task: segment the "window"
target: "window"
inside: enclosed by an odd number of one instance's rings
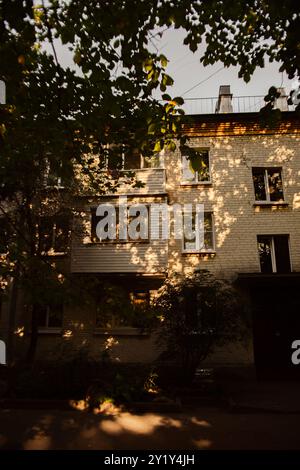
[[[148,307],[150,303],[150,292],[148,291],[135,291],[129,293],[131,303],[135,309],[143,309]]]
[[[125,146],[123,147],[121,146],[120,148],[116,148],[112,147],[111,149],[107,149],[104,153],[104,162],[103,167],[110,170],[116,170],[120,171],[125,170],[133,170],[141,168],[141,156],[138,150],[127,150]]]
[[[159,153],[157,153],[152,156],[142,156],[142,168],[163,168],[163,156]]]
[[[104,219],[108,217],[108,211],[102,216],[96,215],[96,208],[91,208],[91,241],[94,243],[100,242],[105,243],[111,242],[120,243],[131,241],[136,242],[149,242],[149,212],[148,208],[143,205],[147,213],[143,215],[142,211],[137,210],[137,213],[134,215],[129,214],[130,206],[128,207],[127,212],[127,226],[127,238],[124,238],[124,234],[120,237],[119,212],[119,207],[115,205],[115,213],[116,215],[115,220],[111,220],[105,225],[104,230],[108,231],[109,226],[110,227],[113,238],[109,237],[100,240],[97,235],[96,229],[99,222]],[[137,220],[136,227],[136,231],[139,237],[137,238],[131,238],[130,235],[129,225],[133,220]],[[142,221],[139,225],[138,220]]]
[[[201,237],[197,236],[196,232],[194,239],[188,239],[184,237],[183,246],[183,251],[190,252],[207,252],[214,251],[214,241],[213,224],[213,220],[212,213],[208,212],[204,212],[204,245],[200,246]],[[195,212],[192,215],[192,228],[195,229]]]
[[[205,149],[194,149],[190,148],[187,154],[182,154],[182,179],[183,183],[187,183],[196,184],[206,182],[210,182],[209,154],[209,151]]]
[[[252,168],[253,182],[254,183],[255,199],[256,201],[273,202],[279,202],[284,200],[283,193],[282,183],[281,168]]]
[[[56,187],[62,189],[67,185],[66,179],[70,177],[70,169],[68,169],[66,164],[61,161],[51,160],[52,161],[47,161],[46,166],[46,186],[51,187]]]
[[[287,273],[291,272],[291,267],[289,249],[289,239],[288,235],[258,235],[257,238],[258,246],[258,250],[260,261],[261,273]]]
[[[146,313],[150,303],[150,290],[138,290],[130,291],[130,289],[115,285],[105,289],[101,296],[101,300],[96,307],[96,328],[121,328],[125,327],[138,328],[145,326],[146,317]]]
[[[9,245],[10,238],[12,237],[13,226],[10,223],[6,216],[1,216],[0,219],[0,254],[2,254],[7,253]]]
[[[155,154],[151,156],[143,156],[138,149],[129,149],[124,146],[111,146],[103,148],[103,152],[100,158],[100,165],[101,169],[118,170],[118,171],[127,170],[132,170],[154,168],[163,168],[163,152]]]
[[[140,153],[136,150],[133,150],[135,151],[124,153],[123,156],[123,169],[126,170],[132,170],[141,168],[141,157]]]
[[[59,215],[61,216],[48,217],[44,217],[41,225],[40,232],[40,247],[42,252],[47,253],[51,252],[58,253],[65,253],[68,247],[69,237],[69,217],[66,215]]]
[[[40,306],[38,313],[38,328],[61,328],[63,321],[63,306],[61,303],[57,303],[50,306],[49,305],[45,306]]]

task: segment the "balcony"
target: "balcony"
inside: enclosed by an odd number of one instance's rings
[[[185,98],[185,102],[183,106],[185,113],[189,115],[202,114],[215,114],[216,112],[219,100],[219,97],[208,97],[206,98]],[[238,113],[259,112],[261,108],[265,105],[264,96],[262,95],[258,95],[256,96],[237,96],[231,98],[232,112],[234,113]],[[295,111],[295,105],[287,105],[288,111]]]
[[[126,178],[126,176],[120,178],[120,184],[118,190],[112,194],[117,195],[156,195],[165,194],[166,191],[165,186],[165,168],[146,168],[142,169],[130,170],[130,172],[134,173],[136,180],[144,185],[140,187],[133,187],[133,185],[128,183],[130,178]]]

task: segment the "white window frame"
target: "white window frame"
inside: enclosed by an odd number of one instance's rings
[[[264,203],[277,204],[285,201],[283,188],[282,186],[282,190],[283,196],[282,201],[272,201],[270,197],[270,190],[268,176],[268,171],[272,169],[277,169],[280,173],[281,181],[283,187],[282,167],[255,167],[255,165],[252,169],[252,177],[254,193],[254,198],[256,203]],[[253,176],[253,169],[258,169],[260,168],[265,171],[264,172],[264,184],[265,188],[266,198],[265,200],[257,200],[255,197],[255,188]]]
[[[214,215],[212,211],[205,211],[204,214],[204,218],[206,213],[211,215],[211,221],[212,231],[211,229],[212,237],[212,248],[208,249],[203,247],[204,248],[199,249],[199,235],[197,238],[197,231],[196,234],[196,247],[195,249],[185,248],[185,244],[184,235],[183,233],[182,242],[182,253],[202,253],[207,254],[216,252],[215,245],[215,230],[214,219]],[[204,233],[204,239],[205,237],[205,231]],[[198,247],[197,249],[197,245],[198,243]]]
[[[126,172],[142,170],[146,171],[159,169],[163,169],[165,168],[164,163],[164,159],[165,153],[164,148],[161,152],[157,152],[159,159],[159,166],[155,167],[146,167],[144,161],[144,157],[140,152],[140,164],[138,168],[126,169],[124,168],[125,164],[125,153],[122,149],[121,154],[121,167],[118,171],[122,172]],[[108,166],[108,157],[106,157],[105,162],[105,166],[102,171],[106,171],[109,169]],[[109,144],[106,144],[105,148],[109,148]]]
[[[189,162],[186,155],[182,154],[181,155],[181,185],[209,185],[212,183],[211,178],[211,163],[210,148],[204,147],[190,147],[197,151],[207,151],[208,153],[208,162],[209,176],[207,180],[199,180],[198,177],[198,172],[197,170],[194,174],[196,179],[192,181],[193,180],[188,180],[184,179],[184,173],[183,175],[184,166],[183,159],[185,159],[187,163],[188,162]]]
[[[257,235],[260,236],[269,237],[270,239],[271,255],[272,273],[277,273],[277,267],[275,251],[274,237],[278,235],[278,236],[283,235],[287,236],[288,240],[289,261],[290,262],[291,272],[293,271],[292,264],[291,254],[290,243],[290,235],[288,234],[274,234],[272,235]],[[260,273],[261,271],[261,265],[260,261],[259,250],[258,251],[258,257],[260,269]]]

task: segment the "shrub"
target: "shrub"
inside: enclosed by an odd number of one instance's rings
[[[201,270],[185,277],[178,275],[168,278],[158,292],[154,305],[160,320],[158,330],[158,340],[165,350],[164,357],[178,360],[179,374],[186,380],[192,380],[197,367],[213,349],[214,345],[221,345],[238,339],[243,330],[241,320],[241,303],[237,292],[229,282],[216,278],[208,270]]]

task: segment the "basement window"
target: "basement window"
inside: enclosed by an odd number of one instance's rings
[[[252,168],[253,184],[254,184],[255,200],[261,202],[283,202],[284,200],[282,180],[282,172],[281,168]]]
[[[290,255],[289,250],[289,235],[257,235],[258,251],[259,255],[261,272],[266,274],[271,273],[290,273],[291,271]]]

